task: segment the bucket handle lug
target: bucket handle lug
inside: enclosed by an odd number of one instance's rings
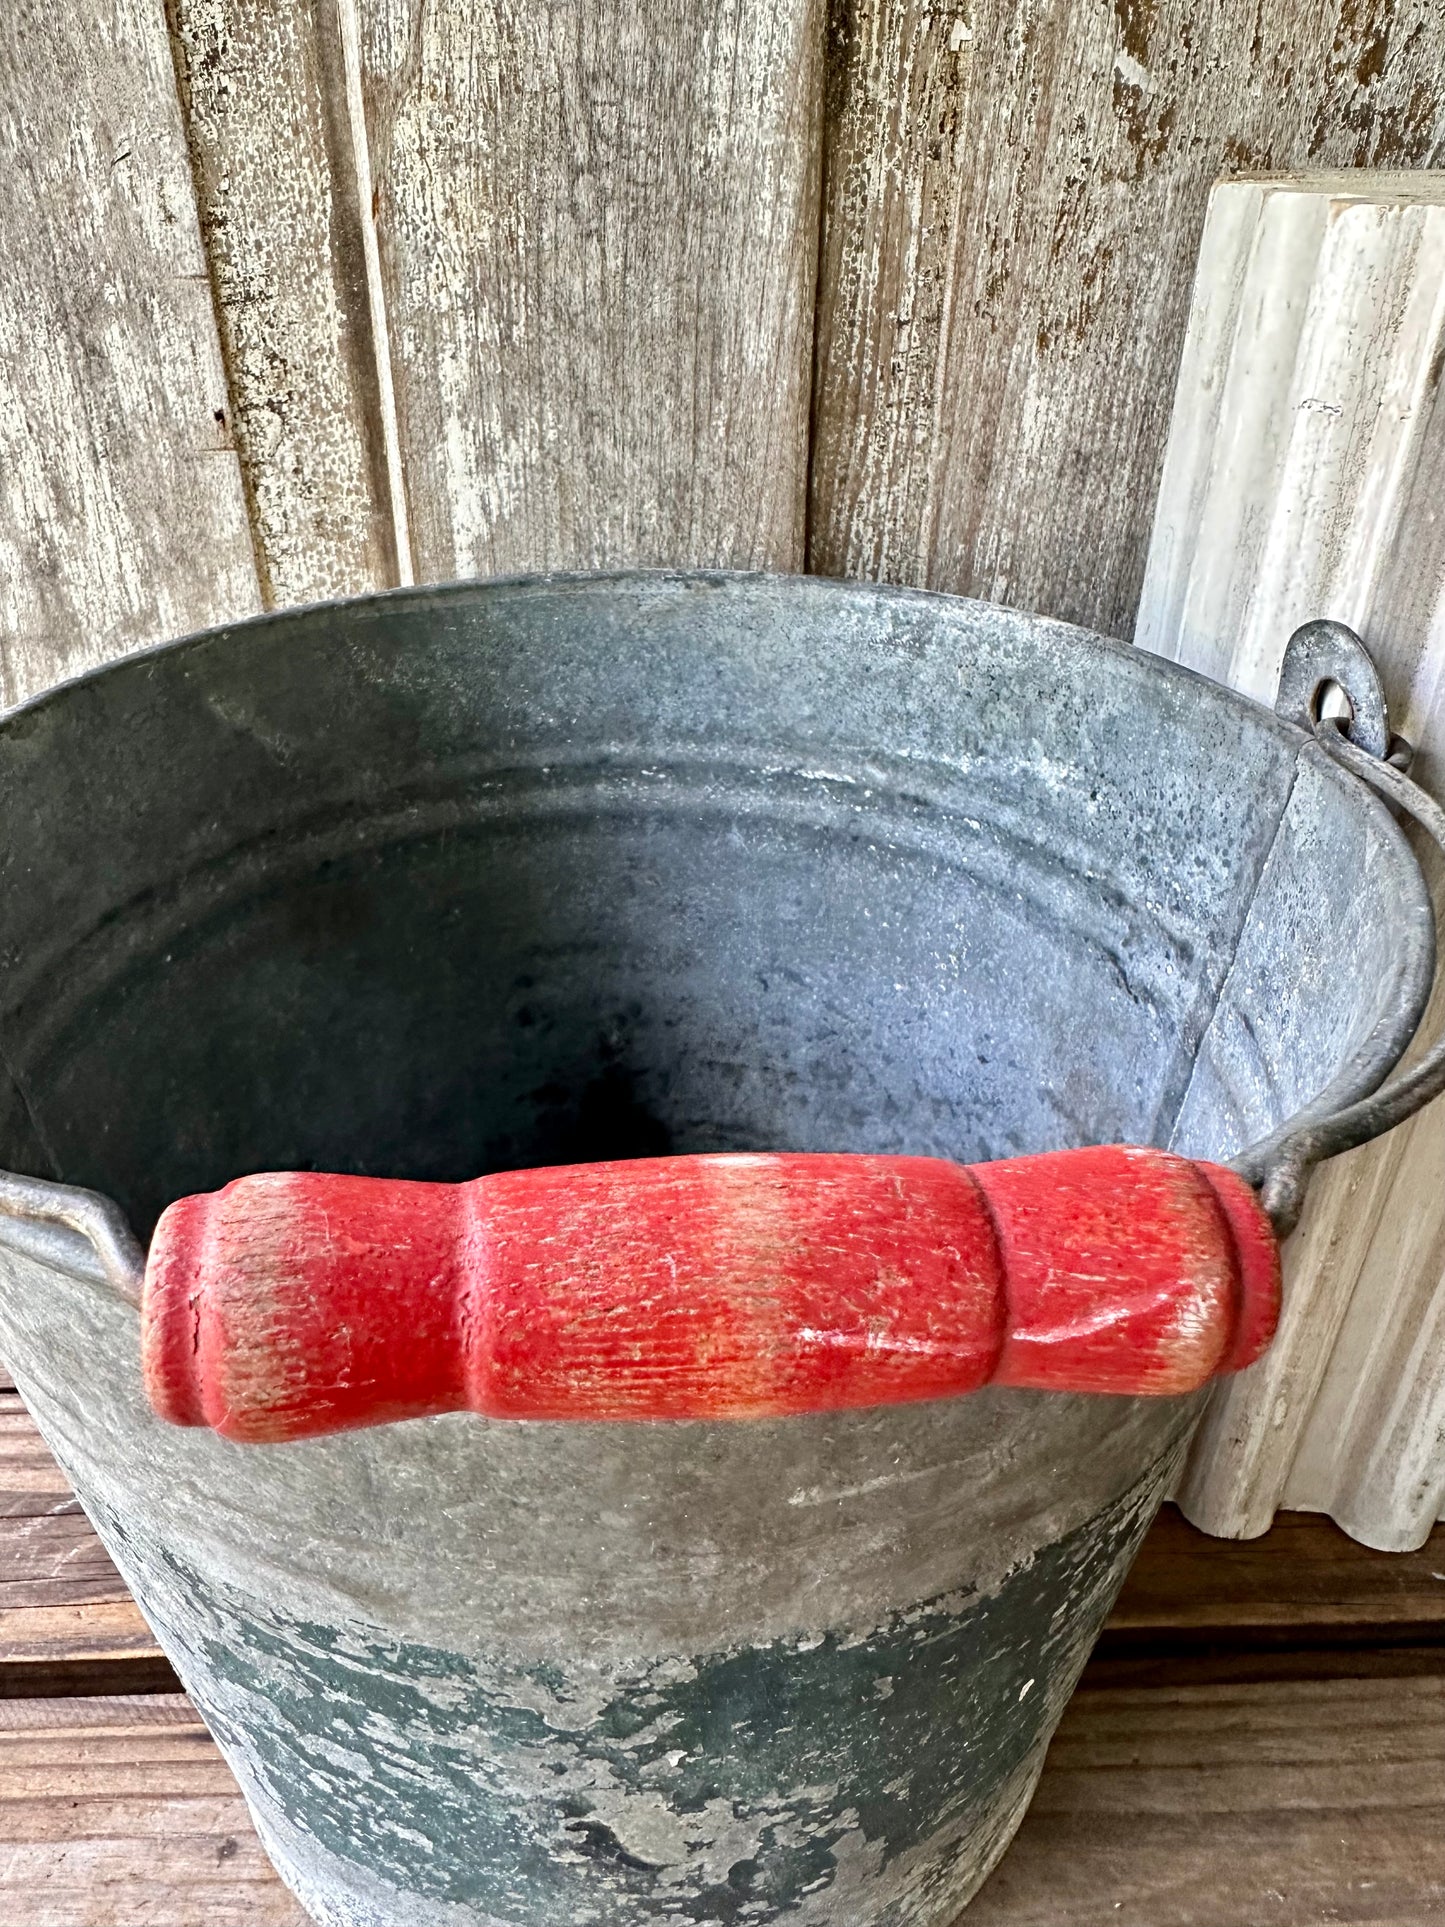
[[[1275,708],[1281,719],[1306,729],[1332,760],[1375,790],[1421,828],[1445,855],[1445,813],[1430,795],[1406,775],[1414,747],[1391,731],[1379,674],[1362,640],[1342,622],[1319,620],[1297,628],[1287,644]],[[1417,1064],[1379,1090],[1335,1113],[1308,1108],[1276,1134],[1238,1157],[1229,1167],[1256,1187],[1277,1234],[1283,1238],[1298,1223],[1309,1178],[1317,1164],[1366,1143],[1404,1123],[1445,1089],[1445,1039],[1443,1035]],[[1340,685],[1353,709],[1349,722],[1317,713],[1321,692],[1330,682]]]
[[[90,1243],[99,1270],[95,1281],[137,1310],[141,1307],[146,1260],[144,1251],[119,1205],[99,1193],[39,1178],[0,1172],[0,1217],[61,1226],[79,1234]]]
[[[1288,640],[1281,666],[1274,708],[1280,718],[1314,734],[1321,719],[1319,704],[1323,693],[1333,684],[1343,692],[1352,711],[1344,732],[1351,744],[1377,759],[1389,759],[1393,746],[1385,694],[1376,665],[1358,634],[1345,623],[1331,619],[1315,619],[1297,628]]]

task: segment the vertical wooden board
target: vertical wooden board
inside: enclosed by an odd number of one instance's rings
[[[0,165],[6,184],[0,199],[0,678],[0,700],[12,703],[58,679],[146,643],[248,613],[259,605],[256,574],[220,356],[163,13],[154,0],[99,0],[81,10],[12,0],[0,13]]]
[[[803,562],[809,381],[816,254],[822,37],[821,0],[651,0],[594,10],[570,0],[430,6],[421,0],[359,0],[361,58],[399,429],[418,578],[538,568],[677,563],[795,568]]]
[[[1288,635],[1303,619],[1328,614],[1358,626],[1380,665],[1395,722],[1420,745],[1414,774],[1436,795],[1445,781],[1445,237],[1445,173],[1307,175],[1221,185],[1210,204],[1140,610],[1138,642],[1270,701]],[[1438,1443],[1445,1404],[1445,1332],[1435,1312],[1445,1239],[1445,1208],[1438,1179],[1443,1124],[1433,1112],[1320,1172],[1286,1256],[1286,1305],[1278,1340],[1261,1364],[1214,1395],[1179,1494],[1187,1514],[1208,1529],[1239,1536],[1264,1532],[1279,1504],[1326,1510],[1366,1543],[1395,1549],[1422,1544],[1445,1496],[1445,1458]],[[1427,1015],[1421,1039],[1437,1036],[1445,1018],[1445,990]],[[1441,862],[1422,850],[1439,906],[1445,896]]]
[[[194,172],[199,216],[213,284],[233,410],[233,426],[250,502],[266,601],[274,606],[388,587],[397,580],[396,540],[387,478],[363,236],[370,213],[358,201],[341,34],[333,0],[278,6],[271,0],[167,0]]]
[[[1208,186],[1221,171],[1298,166],[1425,166],[1445,155],[1445,9],[1427,0],[1212,0],[965,0],[931,11],[914,0],[855,0],[836,9],[831,52],[809,561],[821,573],[873,575],[1001,599],[1124,636],[1132,628]]]
[[[867,0],[833,8],[828,63],[825,214],[817,321],[815,421],[810,461],[813,516],[809,565],[823,572],[927,585],[936,519],[938,480],[951,424],[942,376],[949,319],[960,276],[969,278],[958,234],[973,159],[964,150],[979,41],[968,9],[933,6],[930,0]]]

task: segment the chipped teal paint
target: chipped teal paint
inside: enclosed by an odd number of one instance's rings
[[[950,1880],[959,1849],[987,1831],[1000,1795],[1046,1742],[1153,1508],[1156,1477],[1079,1529],[1038,1552],[991,1594],[931,1600],[863,1635],[854,1631],[577,1676],[556,1665],[483,1664],[418,1644],[377,1641],[375,1629],[294,1624],[252,1599],[230,1597],[167,1555],[164,1587],[182,1612],[187,1680],[263,1815],[274,1807],[299,1834],[402,1892],[479,1911],[471,1917],[535,1927],[574,1921],[735,1926],[790,1918],[809,1896],[822,1902],[838,1877],[842,1843],[870,1859],[874,1901],[847,1921],[909,1927],[933,1918],[928,1891],[952,1908]],[[895,1864],[910,1871],[906,1901],[889,1901]]]

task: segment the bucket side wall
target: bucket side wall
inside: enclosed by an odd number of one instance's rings
[[[854,1428],[838,1460],[826,1420],[762,1426],[591,1428],[593,1452],[562,1451],[578,1428],[427,1421],[300,1447],[248,1448],[160,1426],[139,1399],[133,1314],[52,1270],[5,1258],[0,1345],[110,1549],[236,1768],[287,1878],[343,1927],[487,1927],[603,1917],[630,1924],[770,1918],[897,1927],[950,1920],[1000,1847],[1192,1422],[1193,1403],[1012,1397],[916,1409],[933,1428],[948,1496],[896,1464],[907,1439]],[[693,1641],[681,1642],[671,1586],[698,1601],[723,1560],[753,1573]],[[792,1565],[812,1589],[808,1622],[760,1624],[759,1573]],[[552,1462],[529,1491],[495,1446],[531,1435]],[[917,1560],[916,1534],[943,1541],[953,1583],[932,1586]],[[586,1644],[575,1635],[612,1598],[628,1613]],[[536,1625],[520,1625],[520,1603],[530,1592]],[[880,1537],[882,1497],[892,1518],[891,1545]],[[646,1572],[641,1540],[661,1549]]]

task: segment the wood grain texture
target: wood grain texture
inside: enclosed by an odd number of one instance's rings
[[[16,1393],[0,1393],[0,1653],[4,1652],[5,1617],[18,1609],[128,1600],[126,1588],[101,1546],[66,1479],[38,1433]]]
[[[12,703],[65,676],[146,643],[253,611],[259,597],[241,476],[229,429],[229,409],[164,18],[150,0],[103,0],[79,10],[16,0],[0,11],[0,162],[7,186],[0,198],[0,552],[0,702]]]
[[[1324,1927],[1324,1923],[1377,1923],[1379,1927],[1436,1927],[1445,1914],[1445,1679],[1315,1681],[1082,1693],[1073,1700],[1054,1741],[1035,1800],[1015,1842],[959,1927],[1257,1927]]]
[[[370,155],[410,524],[418,579],[538,568],[677,563],[793,568],[802,563],[820,142],[822,0],[735,0],[722,10],[695,0],[651,0],[601,11],[552,0],[517,9],[492,0],[442,8],[413,0],[360,0],[358,11]]]
[[[1141,605],[1138,642],[1270,701],[1288,634],[1310,616],[1333,615],[1360,629],[1381,670],[1395,724],[1420,746],[1413,774],[1436,796],[1445,793],[1445,318],[1445,172],[1310,176],[1222,185],[1211,200]],[[1186,1511],[1210,1530],[1239,1535],[1265,1531],[1278,1505],[1324,1509],[1371,1546],[1419,1546],[1445,1503],[1445,1310],[1438,1287],[1445,1264],[1445,1208],[1439,1183],[1445,1128],[1437,1109],[1321,1172],[1286,1256],[1285,1312],[1276,1346],[1255,1369],[1214,1398],[1180,1492]],[[1445,902],[1445,867],[1421,849],[1440,908]],[[1421,1043],[1445,1025],[1445,990],[1428,1012]]]
[[[130,1677],[137,1689],[168,1681],[168,1673],[157,1643],[16,1392],[0,1391],[0,1699],[17,1689],[67,1691]]]
[[[1208,186],[1223,171],[1299,166],[1426,166],[1445,153],[1445,12],[1430,0],[1216,0],[1207,9],[1179,0],[976,0],[935,8],[914,0],[838,0],[831,49],[808,566],[822,573],[871,576],[991,597],[1126,637],[1133,624]]]
[[[179,1695],[0,1702],[0,1894],[8,1927],[245,1927],[306,1927],[307,1917],[278,1880],[256,1839],[243,1798],[208,1734],[187,1701]]]
[[[199,218],[214,289],[233,412],[232,425],[245,479],[266,600],[271,604],[303,602],[390,586],[399,579],[361,225],[371,214],[359,204],[340,30],[332,0],[277,7],[271,0],[167,0],[194,172]]]
[[[1237,1648],[1285,1643],[1315,1649],[1330,1643],[1437,1643],[1436,1669],[1445,1670],[1445,1526],[1436,1527],[1426,1545],[1413,1553],[1390,1554],[1363,1547],[1318,1513],[1282,1512],[1263,1539],[1222,1541],[1202,1533],[1169,1504],[1158,1514],[1107,1622],[1107,1650],[1120,1655],[1129,1645],[1181,1652],[1226,1642]]]

